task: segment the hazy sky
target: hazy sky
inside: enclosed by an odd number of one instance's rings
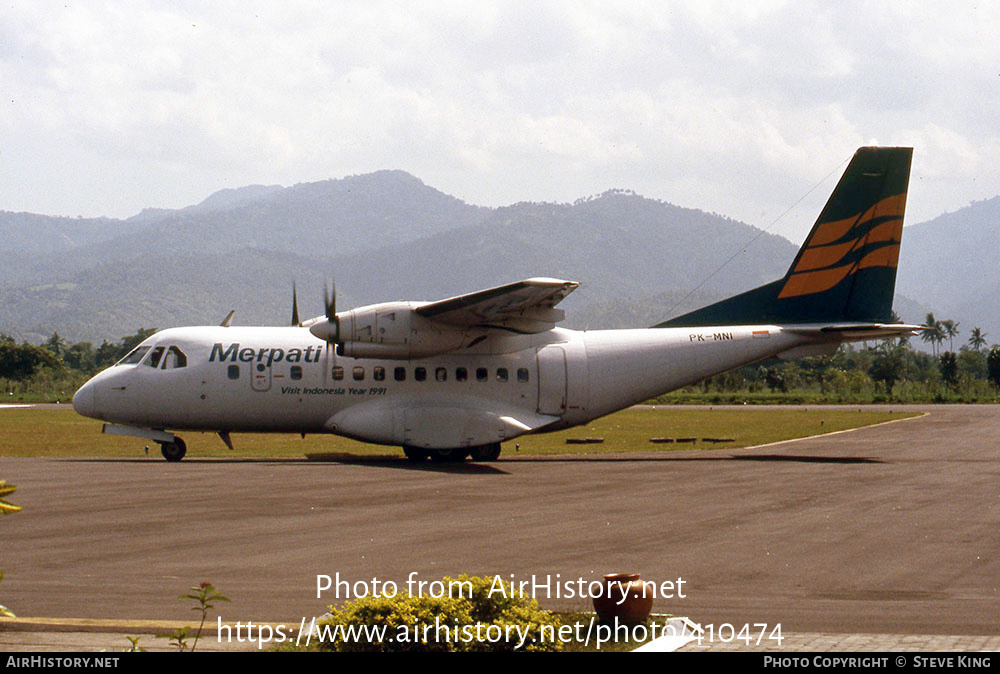
[[[617,188],[767,226],[865,143],[915,146],[907,222],[912,224],[1000,192],[1000,3],[747,1],[643,2],[275,2],[49,2],[8,0],[0,11],[0,210],[66,215],[127,217],[148,206],[176,208],[198,202],[216,190],[256,183],[289,185],[390,168],[404,169],[436,188],[475,204],[498,206],[526,200],[563,202]],[[800,241],[836,180],[832,176],[771,230]]]

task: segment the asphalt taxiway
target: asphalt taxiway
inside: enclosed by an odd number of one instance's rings
[[[867,429],[753,449],[661,452],[593,457],[518,458],[509,449],[493,464],[411,466],[404,461],[187,460],[173,465],[158,459],[0,459],[0,477],[18,486],[15,500],[25,511],[2,521],[0,601],[22,616],[133,620],[192,620],[191,602],[176,598],[198,582],[209,581],[232,600],[212,612],[227,621],[266,621],[294,626],[346,598],[329,590],[317,599],[317,575],[337,576],[359,589],[391,581],[404,590],[408,579],[431,581],[464,573],[550,584],[534,594],[549,609],[586,609],[589,601],[556,596],[559,583],[596,580],[608,572],[633,571],[658,584],[683,579],[684,598],[657,598],[653,610],[687,616],[703,625],[780,625],[785,633],[881,633],[899,635],[999,635],[1000,623],[1000,405],[913,407],[927,416]]]

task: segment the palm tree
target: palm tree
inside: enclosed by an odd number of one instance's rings
[[[950,345],[949,350],[953,352],[953,338],[959,334],[958,327],[961,323],[950,320],[942,320],[940,324],[942,331],[942,342],[944,336],[948,336]]]
[[[967,343],[977,352],[987,345],[986,336],[979,327],[974,327],[970,333],[970,337]]]
[[[921,333],[921,339],[926,342],[931,343],[933,355],[937,356],[937,346],[944,340],[944,331],[941,322],[937,321],[932,313],[928,313],[926,317],[924,325],[927,329]]]

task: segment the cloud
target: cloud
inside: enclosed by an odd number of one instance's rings
[[[521,200],[566,201],[616,187],[766,225],[869,139],[916,146],[914,173],[928,198],[914,198],[910,221],[1000,193],[1000,171],[993,160],[999,142],[993,117],[1000,78],[1000,10],[981,5],[915,6],[910,3],[747,2],[335,3],[301,1],[286,3],[34,3],[10,7],[0,30],[0,76],[6,88],[0,127],[0,208],[48,213],[127,216],[148,205],[177,207],[199,201],[216,189],[252,183],[289,184],[388,168],[404,168],[437,188],[476,203],[499,205]],[[815,213],[817,194],[775,229],[793,239],[803,236]]]

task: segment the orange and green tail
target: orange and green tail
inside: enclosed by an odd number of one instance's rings
[[[857,151],[784,278],[660,324],[654,327],[768,324],[794,324],[826,322],[890,322],[912,152],[912,148],[865,147]]]

